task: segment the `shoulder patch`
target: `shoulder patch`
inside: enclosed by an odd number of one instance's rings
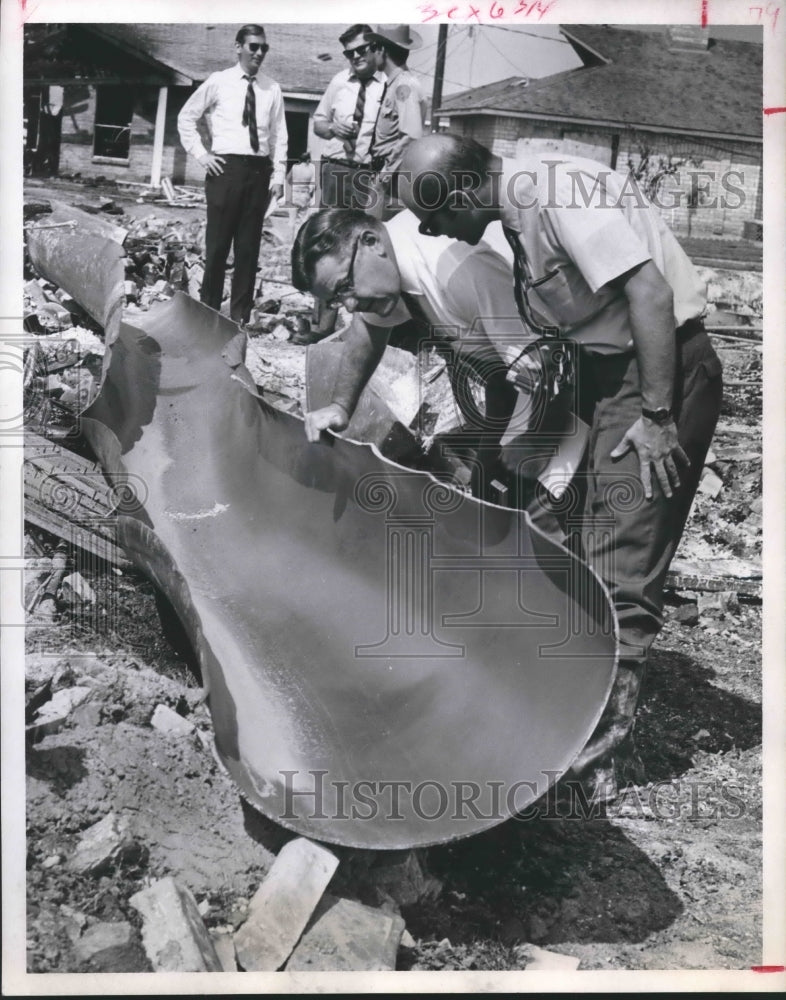
[[[410,86],[406,84],[401,84],[403,85],[398,86],[395,92],[395,96],[397,100],[402,101],[408,99],[412,91]]]

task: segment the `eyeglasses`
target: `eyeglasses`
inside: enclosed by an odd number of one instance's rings
[[[263,55],[268,52],[270,47],[268,43],[247,43],[247,48],[251,53],[255,53],[260,50]]]
[[[354,283],[353,274],[356,257],[360,241],[361,235],[359,233],[355,240],[348,267],[346,276],[342,281],[337,284],[331,296],[327,301],[326,304],[329,309],[336,309],[348,297],[354,294]]]
[[[356,48],[343,50],[343,54],[346,59],[351,60],[357,57],[365,57],[373,46],[367,43],[356,47]]]

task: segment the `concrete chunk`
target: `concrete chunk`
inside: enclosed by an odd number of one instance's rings
[[[140,853],[141,849],[132,836],[127,818],[111,812],[100,821],[83,832],[75,850],[67,865],[69,870],[85,874],[98,874],[136,853]]]
[[[700,482],[698,488],[699,492],[712,498],[717,498],[723,489],[723,482],[717,474],[705,466],[703,470]]]
[[[290,955],[337,867],[339,861],[332,852],[304,838],[298,838],[287,843],[280,851],[266,878],[251,900],[248,918],[235,935],[235,950],[240,967],[247,971],[274,971],[280,968]]]
[[[142,938],[145,951],[155,971],[184,972],[222,971],[222,966],[211,938],[200,917],[195,899],[188,889],[177,884],[172,877],[165,877],[132,896],[128,902],[143,916]]]
[[[78,686],[58,690],[38,711],[33,722],[28,728],[28,737],[37,740],[59,731],[65,723],[72,711],[81,704],[94,692],[90,687]]]
[[[671,620],[676,621],[688,626],[696,625],[699,620],[699,609],[696,603],[690,603],[680,606],[674,609],[670,616]]]
[[[382,971],[395,969],[397,951],[406,925],[401,917],[370,908],[354,901],[325,896],[321,902],[309,927],[287,963],[286,971]]]
[[[194,732],[195,725],[165,705],[159,703],[154,712],[151,721],[152,726],[165,734],[175,736],[187,736]]]
[[[526,965],[526,971],[570,971],[578,969],[581,960],[571,956],[549,951],[532,945],[529,947],[530,959]]]
[[[718,591],[700,594],[698,601],[698,610],[701,615],[712,610],[723,613],[738,606],[738,601],[736,592],[732,591]]]
[[[80,962],[92,961],[108,967],[124,953],[133,948],[135,941],[135,933],[133,927],[127,922],[104,922],[96,924],[86,930],[84,934],[74,945],[74,953]]]

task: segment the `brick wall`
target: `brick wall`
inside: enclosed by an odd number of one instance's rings
[[[515,156],[529,151],[554,152],[586,157],[611,165],[614,141],[618,143],[616,167],[621,173],[627,171],[629,159],[636,166],[640,163],[642,146],[648,148],[652,165],[679,163],[677,174],[664,179],[657,193],[658,209],[673,230],[681,234],[740,237],[747,220],[761,217],[761,148],[730,140],[723,145],[700,139],[628,132],[620,133],[611,128],[588,129],[577,126],[533,121],[506,116],[472,115],[451,118],[450,130],[476,139],[498,155]]]
[[[680,234],[709,237],[713,236],[742,237],[746,221],[757,217],[762,165],[755,155],[742,148],[722,150],[699,141],[675,143],[667,137],[656,137],[651,145],[650,162],[676,165],[676,173],[664,177],[654,199],[657,208],[672,230]],[[641,159],[639,146],[620,148],[619,167],[625,169],[629,159],[638,167]]]
[[[61,174],[79,173],[84,177],[98,176],[149,184],[152,162],[153,145],[158,98],[158,86],[137,86],[132,118],[128,161],[107,162],[94,157],[94,137],[96,94],[96,86],[75,84],[65,87],[63,108],[59,170]],[[190,93],[189,88],[169,87],[168,94],[162,166],[162,176],[172,177],[174,183],[196,185],[203,183],[204,172],[192,157],[188,157],[180,145],[177,129],[177,114]]]

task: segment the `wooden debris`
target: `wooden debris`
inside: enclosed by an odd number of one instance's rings
[[[296,838],[285,845],[279,853],[266,878],[251,900],[248,918],[235,935],[235,948],[239,966],[246,971],[275,971],[282,967],[292,952],[333,875],[338,865],[338,860],[332,852],[304,838]]]
[[[150,886],[130,897],[129,903],[142,914],[143,922],[142,938],[145,950],[155,972],[203,972],[223,971],[212,940],[200,917],[193,895],[187,888],[180,885],[170,876],[155,882]]]
[[[25,435],[24,486],[25,496],[25,521],[107,561],[122,566],[131,565],[115,541],[115,502],[100,466],[28,430]]]

